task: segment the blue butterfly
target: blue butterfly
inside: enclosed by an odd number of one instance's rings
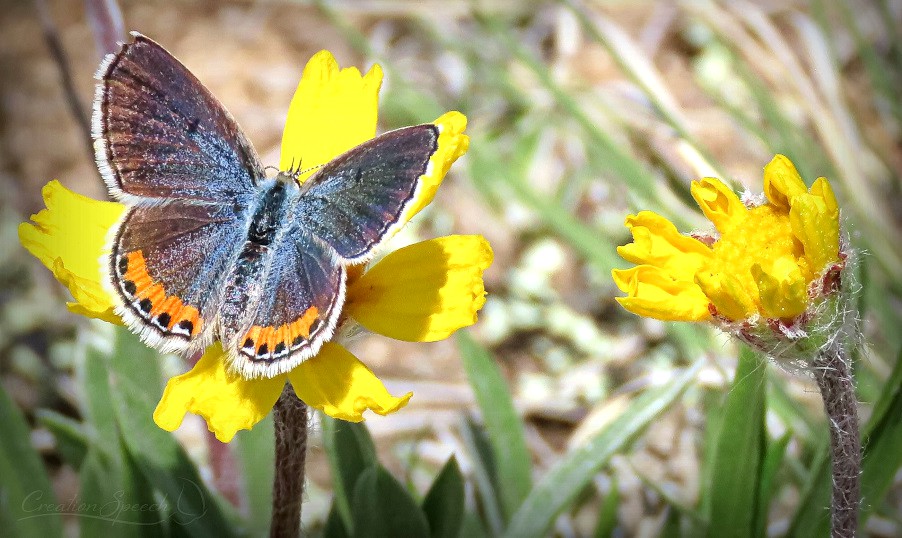
[[[119,300],[115,310],[144,342],[162,351],[197,352],[216,340],[222,341],[233,370],[246,377],[269,377],[284,373],[316,354],[339,326],[345,294],[348,265],[364,262],[403,224],[403,216],[417,198],[420,177],[431,172],[430,159],[438,148],[439,127],[429,123],[388,132],[352,149],[323,165],[304,183],[297,182],[298,170],[286,170],[267,178],[252,146],[224,107],[180,62],[154,41],[134,32],[134,40],[106,58],[98,70],[92,128],[97,164],[111,195],[128,207],[108,238],[109,252],[102,261],[107,286]]]

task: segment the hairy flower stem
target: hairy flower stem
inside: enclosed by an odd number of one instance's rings
[[[836,538],[855,537],[860,499],[861,447],[854,384],[847,354],[842,343],[835,341],[819,352],[812,365],[814,374],[821,392],[830,429],[832,477],[831,537]]]
[[[289,538],[301,537],[300,523],[304,484],[308,413],[306,404],[298,398],[290,384],[287,382],[274,408],[275,444],[275,473],[273,487],[272,512],[270,537]]]

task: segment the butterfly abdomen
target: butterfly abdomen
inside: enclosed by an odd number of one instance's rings
[[[296,187],[277,181],[268,181],[262,185],[248,227],[244,243],[236,261],[228,277],[220,313],[222,336],[224,341],[231,341],[248,328],[264,292],[261,285],[265,280],[272,262],[273,245],[280,239],[280,233],[284,233],[286,223],[290,218],[290,207],[293,200],[289,190]]]

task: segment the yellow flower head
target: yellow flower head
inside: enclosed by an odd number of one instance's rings
[[[153,418],[161,428],[171,431],[178,427],[187,411],[202,416],[220,441],[229,442],[239,429],[249,429],[266,415],[277,400],[286,381],[290,381],[300,400],[336,418],[359,422],[367,408],[379,414],[388,414],[405,406],[412,394],[393,397],[371,371],[337,342],[326,343],[317,354],[289,372],[266,379],[245,379],[227,367],[227,355],[219,342],[210,346],[191,371],[169,380]],[[433,341],[445,338],[460,328],[473,324],[485,300],[482,273],[492,263],[492,250],[482,236],[448,236],[417,243],[390,253],[369,269],[350,267],[341,324],[355,323],[386,336],[409,341]],[[308,62],[289,111],[282,142],[281,170],[299,162],[321,164],[375,136],[378,93],[383,74],[378,65],[363,76],[356,68],[340,69],[332,54],[323,50]],[[46,265],[69,290],[75,300],[67,305],[72,312],[121,324],[113,309],[114,301],[102,283],[100,262],[109,229],[118,222],[126,207],[118,203],[93,200],[72,192],[53,180],[42,191],[47,208],[32,217],[33,222],[20,224],[19,233],[21,244]],[[421,178],[418,197],[403,217],[406,222],[430,202],[452,163],[467,151],[469,139],[463,134],[467,119],[458,112],[449,112],[432,122],[440,128],[438,147],[430,162],[429,174]]]
[[[629,296],[616,299],[627,309],[635,314],[671,321],[716,321],[725,326],[740,324],[753,325],[762,318],[786,327],[806,321],[814,305],[833,290],[845,257],[840,250],[839,209],[827,179],[819,177],[808,190],[790,160],[778,154],[764,169],[764,192],[766,203],[743,203],[736,194],[718,179],[706,178],[692,183],[691,194],[717,230],[717,234],[688,236],[680,234],[672,223],[655,213],[644,211],[625,219],[634,239],[632,243],[618,248],[618,253],[625,259],[638,265],[629,269],[612,271],[615,284]]]

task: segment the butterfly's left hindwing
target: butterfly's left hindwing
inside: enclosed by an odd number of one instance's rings
[[[332,337],[336,329],[344,300],[346,280],[346,269],[332,249],[300,228],[290,227],[272,247],[267,271],[260,288],[263,292],[249,300],[254,305],[252,321],[240,329],[236,339],[226,336],[233,367],[247,377],[267,377],[286,372],[317,353],[323,343]]]

